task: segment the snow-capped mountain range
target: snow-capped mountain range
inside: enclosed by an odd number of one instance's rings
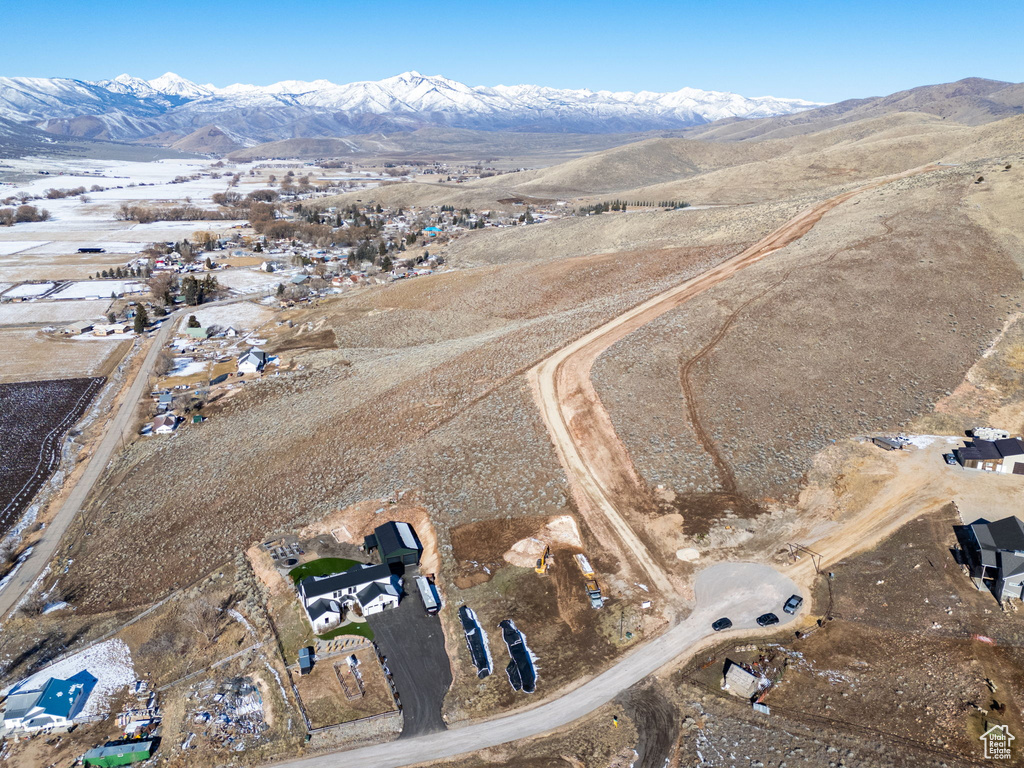
[[[109,80],[95,82],[58,78],[0,78],[0,116],[54,133],[117,140],[137,140],[168,133],[187,134],[212,124],[251,143],[297,137],[330,136],[413,129],[425,125],[497,131],[609,133],[683,128],[726,118],[772,117],[821,106],[805,100],[747,96],[688,88],[669,93],[569,90],[530,85],[473,87],[439,76],[407,72],[391,78],[338,85],[325,80],[281,82],[267,86],[235,84],[222,88],[200,85],[172,73],[148,81],[125,74]]]

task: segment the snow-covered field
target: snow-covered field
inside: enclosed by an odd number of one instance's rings
[[[274,287],[281,282],[287,282],[288,277],[281,273],[266,273],[258,270],[236,269],[222,270],[216,273],[217,280],[222,285],[242,293],[256,292]]]
[[[51,677],[67,679],[84,670],[97,678],[97,682],[80,715],[86,716],[109,713],[110,697],[137,679],[129,648],[121,639],[112,639],[89,648],[43,669],[13,686],[9,686],[0,693],[5,694],[22,690],[34,690]]]
[[[55,284],[50,282],[44,283],[18,285],[4,294],[5,298],[28,298],[41,295],[52,289]]]
[[[238,330],[252,330],[274,317],[274,313],[267,308],[245,301],[236,303],[196,310],[195,316],[203,328],[213,325],[218,325],[224,328],[232,327]]]
[[[31,241],[13,240],[6,242],[0,242],[0,256],[5,256],[19,253],[41,246],[46,245],[48,241]]]
[[[135,254],[141,252],[147,243],[135,242],[124,242],[112,241],[105,239],[100,243],[90,239],[70,240],[55,240],[36,242],[32,247],[19,251],[20,255],[26,256],[74,254],[80,248],[102,247],[107,253],[116,254]],[[5,244],[0,243],[0,248]]]
[[[105,315],[110,304],[109,298],[104,299],[57,302],[43,301],[0,304],[0,325],[46,324],[65,325],[80,320],[98,320]]]
[[[143,293],[149,290],[144,283],[131,281],[111,280],[92,280],[73,283],[63,288],[52,296],[53,299],[84,299],[109,298],[112,293],[118,296],[126,294]]]

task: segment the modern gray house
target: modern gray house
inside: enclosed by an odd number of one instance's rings
[[[1009,598],[1024,599],[1024,523],[1018,517],[1008,517],[991,523],[983,519],[957,529],[957,537],[962,548],[972,576],[978,586],[990,589],[999,601]]]

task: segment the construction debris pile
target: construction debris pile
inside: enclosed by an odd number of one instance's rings
[[[196,747],[197,736],[214,747],[240,751],[252,746],[269,727],[264,718],[262,696],[250,677],[240,677],[224,681],[206,680],[196,685],[186,698],[187,718],[195,729],[181,744],[182,750]]]
[[[158,703],[157,693],[151,689],[147,681],[139,680],[134,682],[130,688],[125,710],[118,715],[118,724],[122,729],[126,738],[142,738],[154,735],[161,721],[160,709]]]

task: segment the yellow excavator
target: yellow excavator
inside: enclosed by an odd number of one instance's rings
[[[535,572],[538,574],[546,574],[550,561],[550,547],[546,547],[544,552],[541,558],[537,560],[537,563],[535,567]]]

